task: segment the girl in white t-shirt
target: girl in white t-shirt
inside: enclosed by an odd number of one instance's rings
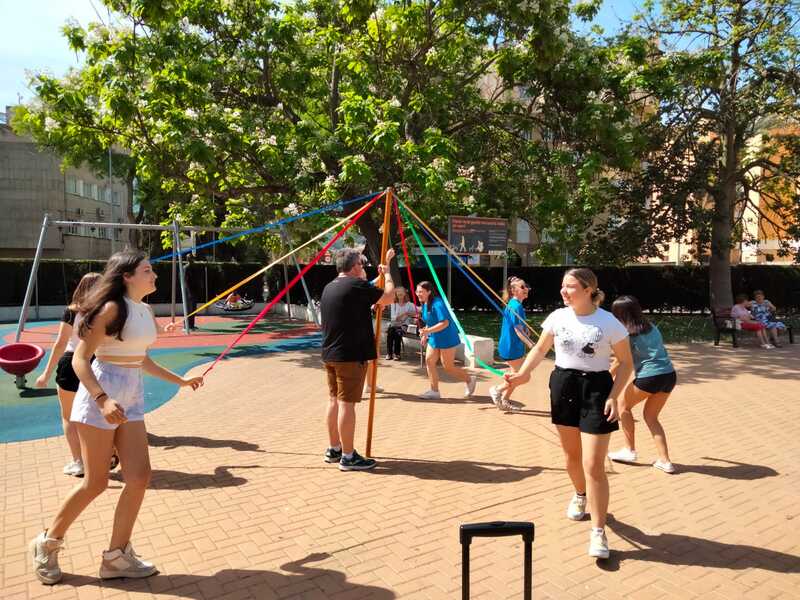
[[[611,432],[617,430],[618,408],[624,386],[633,369],[627,329],[613,315],[599,307],[604,297],[593,272],[585,267],[566,271],[562,281],[561,294],[565,307],[552,312],[543,323],[541,337],[517,373],[507,374],[505,387],[512,389],[524,382],[529,374],[543,359],[551,348],[555,347],[555,368],[550,377],[551,419],[557,428],[566,460],[567,471],[576,491],[567,509],[567,517],[573,520],[583,520],[589,498],[592,526],[588,555],[598,558],[609,558],[608,541],[604,531],[609,498],[609,487],[604,465]],[[614,379],[609,371],[612,351],[620,365]]]

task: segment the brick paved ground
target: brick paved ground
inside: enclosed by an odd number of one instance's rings
[[[137,552],[157,562],[162,574],[143,581],[101,582],[95,577],[100,553],[107,543],[119,481],[85,513],[68,534],[61,564],[67,574],[61,586],[44,587],[33,578],[24,547],[52,515],[74,481],[60,474],[67,454],[62,438],[0,445],[0,489],[2,493],[0,587],[2,600],[22,598],[359,599],[460,598],[459,523],[501,519],[535,521],[534,580],[536,598],[754,598],[800,598],[800,507],[797,503],[800,405],[800,346],[773,351],[700,345],[671,348],[681,380],[662,418],[679,473],[671,477],[648,466],[655,452],[643,426],[639,449],[642,465],[609,465],[612,493],[609,529],[612,558],[603,565],[586,557],[589,523],[572,523],[563,516],[571,492],[553,428],[546,412],[546,378],[552,364],[543,364],[517,399],[525,403],[524,412],[505,416],[492,407],[486,395],[490,380],[482,378],[475,400],[421,401],[413,396],[426,386],[414,362],[392,363],[380,372],[388,392],[379,398],[373,447],[381,466],[372,473],[342,473],[320,459],[325,446],[323,375],[314,352],[237,358],[221,364],[198,393],[185,392],[148,416],[154,477],[134,534]],[[477,540],[473,546],[473,598],[521,598],[521,543],[509,540]],[[358,447],[363,450],[367,405],[361,405]],[[461,385],[443,384],[443,392],[458,395]]]

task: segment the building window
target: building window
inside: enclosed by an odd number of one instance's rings
[[[75,179],[73,178],[67,178],[66,183],[66,192],[72,194],[76,194],[77,192],[77,183]]]
[[[77,178],[76,183],[75,194],[80,196],[84,196],[84,184],[83,180]]]
[[[98,192],[98,188],[97,184],[93,183],[91,183],[90,185],[89,183],[88,197],[89,197],[94,200],[98,201],[100,200]]]

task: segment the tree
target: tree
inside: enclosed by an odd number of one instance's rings
[[[64,28],[71,47],[87,56],[84,68],[61,80],[39,74],[33,82],[40,102],[20,117],[28,130],[45,143],[65,130],[73,140],[88,130],[105,144],[113,142],[129,150],[137,178],[159,188],[161,198],[169,198],[169,213],[198,224],[255,225],[296,210],[392,186],[436,227],[443,230],[447,214],[521,215],[550,237],[552,248],[585,246],[586,223],[605,209],[610,187],[604,172],[632,165],[628,110],[607,104],[628,89],[620,76],[612,81],[603,75],[612,55],[583,43],[571,33],[569,3],[565,0],[530,2],[438,0],[302,0],[291,3],[256,0],[248,2],[176,0],[168,8],[159,0],[105,0],[114,15],[110,22]],[[380,225],[367,215],[360,227],[376,260]],[[331,221],[324,217],[292,229],[297,236]],[[259,241],[268,246],[280,243],[276,235],[263,235]],[[589,16],[597,7],[590,3],[578,9]],[[542,258],[556,256],[545,247]]]
[[[694,232],[701,247],[710,249],[710,295],[712,307],[732,306],[730,256],[732,245],[742,240],[741,222],[747,206],[759,213],[760,225],[779,235],[787,253],[790,241],[800,239],[800,121],[800,41],[798,23],[800,4],[797,0],[710,0],[700,3],[683,0],[666,0],[655,7],[651,1],[630,30],[615,45],[638,58],[629,76],[641,93],[641,99],[655,106],[652,117],[643,121],[641,131],[649,137],[652,150],[644,167],[624,183],[615,211],[629,218],[627,231],[643,224],[653,232],[648,252],[655,243]]]

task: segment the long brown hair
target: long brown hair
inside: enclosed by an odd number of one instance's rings
[[[117,315],[106,327],[106,336],[116,336],[121,342],[122,338],[121,334],[128,315],[128,310],[124,298],[126,290],[124,279],[124,275],[132,275],[140,263],[147,258],[146,254],[139,251],[126,250],[112,254],[98,283],[92,288],[83,305],[84,318],[81,322],[79,328],[79,337],[83,338],[87,336],[92,326],[94,319],[108,302],[113,302],[117,308]]]
[[[91,289],[101,278],[101,274],[96,272],[89,272],[84,274],[75,289],[72,296],[71,302],[68,307],[71,311],[79,313],[85,312],[84,306],[87,297]]]
[[[563,277],[571,276],[578,280],[578,281],[584,289],[589,288],[593,288],[591,295],[591,300],[596,307],[600,306],[605,298],[605,293],[601,290],[600,290],[597,278],[594,272],[588,268],[574,268],[568,270]]]
[[[612,305],[612,314],[624,325],[631,335],[638,335],[643,333],[647,333],[652,329],[652,325],[648,319],[644,316],[640,303],[634,296],[628,295],[623,295],[616,299]]]
[[[432,302],[435,298],[436,294],[434,286],[428,281],[422,281],[417,283],[417,287],[421,287],[430,293],[427,300],[426,305],[430,311],[432,306]]]

